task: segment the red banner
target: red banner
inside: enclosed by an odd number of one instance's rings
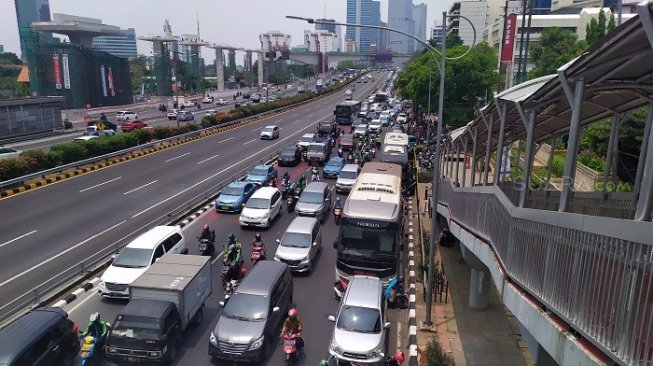
[[[108,86],[112,96],[115,96],[114,84],[113,79],[112,69],[110,66],[108,69]]]
[[[62,75],[61,71],[59,54],[53,54],[52,59],[53,57],[53,63],[55,82],[56,89],[62,89]]]
[[[517,25],[517,15],[513,13],[508,15],[506,19],[503,38],[502,42],[501,55],[501,62],[506,63],[512,63],[513,61],[515,42],[516,33]]]

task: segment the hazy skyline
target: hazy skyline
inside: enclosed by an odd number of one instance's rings
[[[303,43],[303,30],[314,29],[314,25],[303,22],[285,19],[285,15],[293,15],[317,18],[325,17],[340,22],[346,22],[346,0],[279,0],[275,1],[249,0],[230,1],[222,0],[192,0],[181,2],[142,0],[133,1],[115,0],[108,2],[81,0],[49,0],[51,13],[61,13],[101,19],[104,23],[125,28],[134,27],[137,35],[146,35],[163,34],[163,26],[165,19],[169,19],[174,35],[197,33],[196,11],[199,13],[200,33],[201,38],[208,42],[255,49],[260,49],[258,34],[270,31],[280,31],[291,35],[293,47]],[[6,52],[20,53],[14,1],[10,0],[0,0],[0,14],[4,14],[0,23],[0,41]],[[415,4],[426,3],[428,7],[427,26],[427,37],[436,15],[439,21],[442,12],[451,4],[452,0],[413,0]],[[151,55],[151,47],[150,43],[138,41],[138,54]],[[388,21],[388,0],[381,0],[381,20]],[[202,54],[207,63],[214,62],[214,50],[203,49]],[[242,57],[238,56],[237,63],[242,63]]]

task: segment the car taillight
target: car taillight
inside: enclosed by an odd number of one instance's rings
[[[74,322],[72,320],[68,319],[69,325],[70,323],[71,329],[73,334],[77,334],[79,333],[79,329],[78,325]]]

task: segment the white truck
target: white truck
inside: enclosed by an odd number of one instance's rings
[[[200,324],[202,320],[204,302],[212,294],[212,285],[210,257],[204,256],[182,255],[169,253],[160,258],[129,286],[129,302],[119,313],[114,321],[112,332],[107,342],[106,357],[110,362],[122,364],[165,363],[173,361],[177,357],[179,345],[184,336],[183,332],[192,324]]]
[[[324,83],[322,79],[317,79],[316,84],[316,91],[319,93],[323,87]]]

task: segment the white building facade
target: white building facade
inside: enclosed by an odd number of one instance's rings
[[[339,40],[337,34],[332,33],[326,30],[319,30],[313,31],[306,35],[305,43],[309,52],[337,52]]]
[[[272,51],[289,50],[291,47],[291,36],[283,33],[279,31],[268,31],[270,32],[260,34],[259,39],[261,43],[261,48],[263,52]]]
[[[426,34],[427,22],[427,5],[423,3],[417,5],[413,5],[412,12],[412,17],[414,21],[414,34],[418,39],[423,40],[427,40]],[[414,42],[415,51],[421,50],[425,47],[418,42]]]
[[[415,22],[413,19],[413,6],[411,0],[388,0],[388,27],[394,29],[402,31],[409,34],[415,34]],[[414,40],[411,38],[392,31],[389,36],[389,43],[388,47],[395,53],[408,54],[412,53],[415,49]]]

